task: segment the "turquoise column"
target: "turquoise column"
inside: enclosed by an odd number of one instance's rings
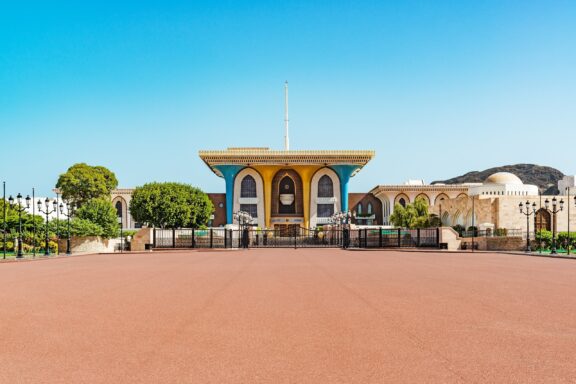
[[[330,168],[334,170],[338,175],[340,180],[341,200],[341,212],[348,212],[348,185],[350,177],[360,168],[358,165],[344,164],[340,164],[338,165],[332,165]]]
[[[226,210],[227,224],[233,224],[233,203],[234,181],[235,177],[240,170],[245,167],[241,165],[215,165],[214,168],[220,171],[223,176],[225,180],[226,186]]]

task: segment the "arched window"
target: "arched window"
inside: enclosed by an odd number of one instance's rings
[[[294,194],[295,190],[295,186],[294,181],[288,176],[286,176],[280,181],[279,186],[279,193],[282,194]]]
[[[117,212],[117,216],[119,217],[123,217],[122,210],[123,212],[122,203],[121,201],[117,201],[115,205],[115,207]]]
[[[406,207],[406,202],[404,198],[400,198],[398,202],[401,206]]]
[[[333,183],[331,178],[327,175],[323,175],[320,179],[318,183],[318,197],[334,197]]]
[[[361,215],[363,210],[363,208],[362,203],[358,203],[357,207],[357,211],[356,209],[358,215]]]
[[[247,175],[242,179],[241,186],[240,196],[243,198],[252,198],[257,197],[256,186],[256,182],[254,178],[250,175]]]
[[[371,203],[369,202],[367,205],[367,214],[369,215],[373,214],[372,213],[373,208]]]
[[[279,184],[279,195],[280,199],[279,212],[281,214],[292,214],[296,213],[295,196],[295,184],[291,177],[285,175],[281,180]]]

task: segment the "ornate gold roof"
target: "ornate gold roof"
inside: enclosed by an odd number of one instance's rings
[[[357,165],[362,167],[368,163],[375,155],[375,151],[361,150],[291,150],[287,151],[281,150],[271,150],[267,148],[229,148],[226,150],[207,150],[199,151],[200,158],[214,171],[213,166],[226,164],[233,165],[242,165],[246,166],[255,165],[327,165],[346,164]]]

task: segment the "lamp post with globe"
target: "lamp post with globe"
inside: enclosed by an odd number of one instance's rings
[[[49,215],[57,211],[58,209],[58,203],[56,199],[52,200],[53,209],[50,209],[50,199],[46,198],[44,202],[45,208],[43,211],[42,206],[42,201],[38,199],[37,205],[38,211],[43,214],[45,214],[46,219],[45,226],[46,224],[45,237],[45,249],[44,256],[50,256],[49,241]]]
[[[22,235],[22,212],[23,212],[30,207],[30,203],[31,199],[29,195],[25,199],[26,206],[24,208],[22,205],[22,196],[19,192],[16,198],[18,207],[14,208],[18,211],[19,222],[18,243],[17,258],[23,258]],[[11,195],[8,200],[11,206],[14,203],[14,199]]]
[[[556,243],[556,214],[563,210],[564,201],[560,198],[559,205],[558,204],[556,197],[552,197],[552,209],[550,209],[550,202],[547,198],[545,201],[545,209],[552,213],[553,217],[552,228],[552,245],[551,254],[557,254]]]
[[[67,255],[71,255],[71,234],[70,219],[73,214],[74,204],[67,201],[65,201],[65,204],[61,203],[60,203],[59,207],[60,211],[60,214],[64,215],[67,219],[67,246],[66,253]],[[64,207],[66,207],[66,212],[64,211]]]
[[[536,204],[534,201],[531,206],[529,201],[526,201],[525,205],[521,202],[519,205],[520,213],[526,216],[526,220],[527,225],[526,230],[526,251],[527,253],[531,252],[530,242],[529,219],[531,215],[535,215],[536,211]]]
[[[342,227],[342,233],[343,237],[342,248],[345,249],[349,247],[350,241],[350,235],[348,226],[350,222],[351,218],[356,217],[349,211],[345,212],[337,212],[332,215],[330,219],[331,222]]]
[[[253,218],[248,212],[244,211],[238,211],[234,213],[233,217],[239,224],[242,241],[242,248],[248,248],[249,241],[248,226],[254,222]]]

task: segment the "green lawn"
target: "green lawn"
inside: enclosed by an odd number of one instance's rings
[[[551,254],[551,250],[549,249],[545,249],[539,250],[541,249],[537,249],[532,251],[535,253],[550,254]],[[564,255],[568,253],[567,250],[561,248],[557,248],[556,252],[558,253],[556,254],[564,254]],[[572,255],[576,255],[576,250],[571,249],[570,254]]]

